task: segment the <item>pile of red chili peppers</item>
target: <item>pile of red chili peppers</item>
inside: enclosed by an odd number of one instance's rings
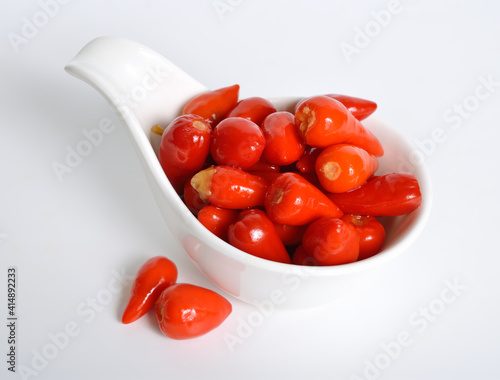
[[[419,207],[422,199],[417,179],[413,175],[405,173],[390,173],[380,176],[374,176],[379,166],[378,158],[384,154],[383,148],[376,136],[360,123],[378,108],[375,102],[349,96],[333,94],[309,97],[298,102],[293,113],[276,110],[272,103],[263,98],[255,97],[239,100],[239,84],[202,94],[189,101],[182,113],[165,128],[153,127],[162,134],[159,152],[159,161],[166,175],[187,206],[204,226],[220,238],[245,252],[268,260],[299,265],[317,265],[321,266],[345,264],[368,258],[380,251],[385,239],[385,229],[376,217],[403,215]]]

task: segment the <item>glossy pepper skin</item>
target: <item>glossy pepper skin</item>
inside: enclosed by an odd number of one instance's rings
[[[229,113],[226,117],[241,117],[250,120],[256,124],[260,126],[265,118],[270,114],[276,112],[274,105],[266,99],[259,97],[253,97],[240,100],[235,106]]]
[[[415,176],[405,173],[390,173],[370,180],[360,187],[349,192],[334,194],[329,192],[328,197],[346,213],[375,216],[394,216],[403,215],[412,211],[418,208],[422,201],[422,197],[418,181]]]
[[[232,307],[229,301],[214,291],[194,285],[181,283],[172,286],[164,290],[156,301],[155,308],[156,315],[159,326],[164,335],[173,339],[180,340],[194,338],[205,334],[219,326],[232,312]]]
[[[307,229],[304,234],[302,244],[307,255],[313,258],[318,266],[325,266],[345,264],[354,262],[358,259],[359,253],[359,239],[356,231],[352,224],[348,223],[336,218],[329,218],[325,217],[313,222]]]
[[[377,157],[371,155],[363,149],[353,145],[347,144],[337,144],[326,148],[319,155],[315,163],[315,170],[322,187],[328,192],[337,193],[342,193],[358,187],[362,185],[375,173],[379,166]]]
[[[300,244],[304,233],[306,229],[307,225],[296,226],[286,225],[275,223],[273,223],[276,232],[285,246],[292,246]]]
[[[182,115],[173,120],[166,128],[162,135],[161,141],[158,154],[159,161],[168,179],[179,194],[183,192],[185,181],[192,175],[202,168],[209,154],[212,130],[211,126],[205,119],[200,116],[194,115]]]
[[[288,165],[293,163],[299,159],[303,154],[305,149],[305,144],[298,134],[294,122],[294,115],[288,112],[275,112],[265,118],[261,126],[266,141],[263,153],[263,159],[273,164],[280,165]]]
[[[226,165],[238,167],[245,170],[257,164],[262,156],[266,142],[262,131],[259,126],[250,120],[239,117],[228,117],[221,121],[214,129],[210,151],[213,158],[218,165]]]
[[[236,221],[238,217],[238,210],[220,208],[212,205],[207,205],[198,212],[197,219],[210,231],[221,239],[227,241],[227,235],[228,227]]]
[[[377,108],[377,104],[375,102],[361,98],[346,95],[338,94],[327,94],[327,96],[339,101],[351,112],[354,117],[360,121],[365,119],[369,116],[374,113]]]
[[[315,163],[317,158],[322,151],[322,149],[314,147],[307,146],[303,154],[296,163],[296,167],[300,172],[305,173],[315,173]]]
[[[304,245],[299,245],[294,252],[292,258],[292,264],[298,265],[311,266],[317,266],[318,264],[315,259],[307,254],[303,246]]]
[[[237,104],[239,95],[239,85],[235,85],[222,88],[198,95],[186,104],[183,110],[183,114],[193,114],[198,115],[210,121],[209,122],[214,126],[218,124],[230,111]]]
[[[315,96],[302,101],[295,112],[295,123],[299,133],[302,138],[308,145],[320,148],[324,148],[334,144],[346,143],[355,145],[364,149],[374,156],[383,156],[383,149],[378,139],[357,120],[347,109],[341,102],[326,96]]]
[[[349,214],[345,214],[341,219],[345,222],[352,224],[358,234],[359,240],[359,252],[358,261],[371,257],[378,253],[384,244],[385,236],[385,230],[383,226],[375,217],[371,216]]]
[[[323,216],[340,217],[344,214],[327,196],[300,175],[290,172],[281,174],[271,183],[265,197],[265,209],[271,220],[276,223],[297,226],[307,224]]]
[[[191,180],[191,184],[195,190],[199,193],[201,200],[206,201],[215,206],[230,209],[245,209],[264,205],[264,200],[269,181],[261,177],[250,174],[240,169],[234,167],[219,165],[205,169],[195,174]]]
[[[279,173],[280,169],[280,165],[272,164],[263,160],[260,160],[255,164],[246,170],[252,172],[266,172]]]
[[[190,211],[196,216],[199,212],[204,206],[208,205],[208,202],[201,200],[199,193],[191,186],[191,182],[190,180],[192,177],[185,182],[184,187],[183,198],[184,202]]]
[[[269,260],[284,263],[291,263],[288,253],[280,238],[276,232],[273,224],[264,211],[256,209],[242,211],[239,215],[238,219],[235,223],[229,226],[228,233],[228,242],[235,247],[245,252],[258,257]]]
[[[177,279],[178,272],[174,263],[166,257],[160,256],[156,256],[145,262],[138,271],[136,278],[132,286],[131,295],[122,317],[122,323],[128,324],[138,319],[145,314],[153,307],[156,300],[162,291],[175,283]]]

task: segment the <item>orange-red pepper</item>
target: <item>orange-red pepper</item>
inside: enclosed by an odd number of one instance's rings
[[[237,84],[201,94],[195,97],[186,104],[183,110],[183,114],[193,114],[198,115],[210,121],[214,128],[230,111],[238,102],[239,90],[239,86]]]
[[[279,175],[270,185],[265,198],[265,209],[272,221],[279,224],[294,225],[302,225],[307,224],[323,216],[340,217],[343,215],[342,211],[323,193],[300,175],[292,172],[287,172]]]
[[[360,186],[366,182],[375,172],[379,166],[377,157],[371,155],[363,149],[353,145],[347,144],[337,144],[324,149],[318,157],[315,164],[316,172],[322,187],[326,190],[333,193],[340,193],[348,191]]]
[[[291,263],[291,260],[285,247],[275,230],[273,224],[264,211],[256,209],[242,211],[239,215],[238,219],[235,223],[229,226],[228,233],[228,242],[235,247],[252,255],[269,260],[284,263]]]
[[[124,311],[122,318],[122,323],[128,324],[138,319],[145,314],[153,307],[156,300],[162,291],[175,283],[177,279],[177,269],[174,263],[166,257],[158,256],[150,259],[143,264],[139,270],[132,286],[130,299]]]
[[[341,102],[327,96],[315,96],[302,101],[295,112],[295,123],[300,135],[307,144],[311,146],[322,148],[335,144],[344,143],[352,144],[360,147],[372,154],[376,156],[383,156],[383,149],[378,139],[357,120],[347,109]]]
[[[412,211],[419,207],[422,201],[422,197],[418,181],[415,176],[405,173],[392,173],[382,176],[376,177],[358,188],[348,192],[335,194],[331,193],[327,196],[346,213],[362,215],[381,216],[394,216],[403,215]]]
[[[195,174],[191,180],[191,184],[198,193],[203,201],[207,201],[211,204],[218,207],[232,209],[245,209],[264,205],[264,200],[269,181],[261,177],[250,174],[240,169],[234,167],[219,165],[205,169]]]

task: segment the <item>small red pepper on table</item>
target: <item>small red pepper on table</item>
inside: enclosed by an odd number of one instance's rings
[[[167,258],[162,256],[157,256],[148,260],[140,267],[135,280],[132,286],[130,299],[124,311],[122,318],[122,323],[128,324],[142,317],[147,311],[153,307],[156,300],[162,291],[175,283],[177,279],[177,269],[175,264]]]
[[[165,289],[160,295],[155,304],[155,310],[158,323],[163,334],[173,339],[180,340],[194,338],[205,334],[219,326],[229,315],[232,311],[232,307],[230,302],[222,296],[212,290],[189,284],[180,283]]]

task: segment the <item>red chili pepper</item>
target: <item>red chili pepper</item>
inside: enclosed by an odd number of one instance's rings
[[[159,326],[163,334],[171,338],[180,340],[197,337],[205,334],[219,326],[229,315],[232,310],[232,306],[228,300],[214,291],[194,285],[181,283],[182,284],[176,284],[164,290],[159,297],[155,306],[156,315]]]
[[[166,128],[162,136],[158,154],[159,161],[168,179],[179,194],[183,191],[184,184],[187,179],[202,168],[209,154],[212,129],[210,125],[205,119],[200,116],[194,115],[182,115],[173,120]]]
[[[285,246],[291,246],[300,244],[303,235],[308,225],[294,226],[274,223],[274,228],[281,240]]]
[[[278,173],[280,170],[280,166],[275,164],[272,164],[263,160],[259,160],[257,163],[247,169],[245,169],[249,172],[261,172]]]
[[[341,102],[353,115],[357,119],[361,121],[365,119],[369,116],[374,113],[377,108],[377,104],[372,101],[360,98],[345,95],[337,94],[329,94],[325,96],[327,96],[337,100]]]
[[[304,245],[299,245],[293,254],[292,259],[292,264],[298,265],[311,266],[316,266],[318,265],[315,259],[307,254],[303,246]]]
[[[345,214],[341,219],[346,222],[352,224],[358,234],[359,240],[359,252],[358,261],[374,256],[381,248],[385,239],[385,230],[382,224],[373,216],[368,216],[349,214]]]
[[[204,201],[200,198],[199,194],[192,186],[189,178],[184,185],[184,191],[183,196],[184,202],[188,208],[194,215],[198,215],[199,211],[205,206],[208,205],[208,202]]]
[[[239,214],[238,219],[235,223],[229,226],[228,233],[228,242],[235,247],[245,252],[258,257],[269,260],[284,263],[292,263],[287,251],[275,230],[272,222],[268,217],[265,212],[257,209],[252,209],[243,211]]]
[[[222,88],[202,94],[197,96],[187,103],[183,110],[183,114],[193,114],[198,115],[210,121],[213,126],[217,125],[230,111],[238,102],[239,90],[239,85],[235,85]]]
[[[131,295],[122,317],[122,323],[128,324],[138,319],[145,314],[151,309],[162,291],[175,283],[177,279],[177,269],[174,263],[167,258],[162,256],[158,256],[150,259],[143,264],[139,270],[131,290]]]
[[[227,241],[227,235],[228,227],[236,221],[238,217],[238,211],[233,209],[225,209],[221,208],[211,205],[207,205],[200,210],[197,217],[200,222],[210,231],[217,236],[223,240]]]
[[[195,174],[191,180],[191,184],[195,190],[199,193],[201,199],[207,201],[211,204],[218,207],[232,209],[245,209],[264,205],[265,194],[270,182],[265,179],[248,173],[240,169],[228,166],[213,166]]]
[[[309,182],[314,186],[323,192],[324,192],[324,190],[315,172],[311,173],[303,173],[299,171],[290,171],[299,175]]]
[[[376,216],[392,216],[403,215],[412,211],[419,207],[422,201],[422,198],[418,181],[414,175],[403,173],[392,173],[377,177],[369,181],[360,187],[348,192],[335,194],[331,193],[327,196],[346,213]]]
[[[315,173],[315,163],[317,158],[322,151],[322,149],[310,146],[306,146],[304,153],[296,163],[296,167],[300,172],[305,173]]]
[[[352,224],[348,223],[336,218],[329,218],[325,217],[313,222],[307,229],[304,234],[302,242],[306,254],[316,260],[317,264],[321,266],[325,266],[345,264],[357,261],[359,253],[359,240],[358,235]]]
[[[230,111],[227,117],[241,117],[250,120],[260,126],[265,118],[270,114],[277,111],[272,103],[265,99],[260,97],[253,97],[244,99],[238,102],[234,108]]]
[[[266,144],[263,153],[264,160],[277,165],[288,165],[298,160],[304,152],[305,148],[305,144],[297,132],[294,121],[294,115],[288,112],[275,112],[266,117],[261,126],[265,138]]]
[[[296,225],[302,225],[307,224],[323,216],[340,217],[343,215],[342,211],[332,202],[328,198],[324,193],[307,181],[299,174],[289,172],[280,174],[270,185],[265,198],[265,209],[272,221],[279,224]]]
[[[253,175],[258,176],[262,178],[267,180],[269,183],[273,181],[276,177],[280,175],[280,173],[279,172],[261,171],[248,171],[248,173]]]
[[[357,120],[347,109],[343,104],[336,100],[326,96],[315,96],[302,101],[295,113],[295,123],[302,138],[309,145],[322,148],[335,144],[344,143],[352,144],[360,147],[372,154],[376,156],[383,156],[383,149],[378,139]]]
[[[257,163],[260,159],[266,143],[263,133],[259,126],[250,120],[239,117],[230,117],[221,121],[215,128],[213,132],[211,148],[211,154],[214,160],[220,165],[228,165],[238,167],[242,169],[248,169]]]
[[[358,187],[365,183],[375,172],[379,166],[378,159],[362,149],[353,145],[345,144],[338,144],[325,148],[318,157],[315,164],[317,176],[322,186],[326,191],[334,193],[340,193],[348,191]]]

